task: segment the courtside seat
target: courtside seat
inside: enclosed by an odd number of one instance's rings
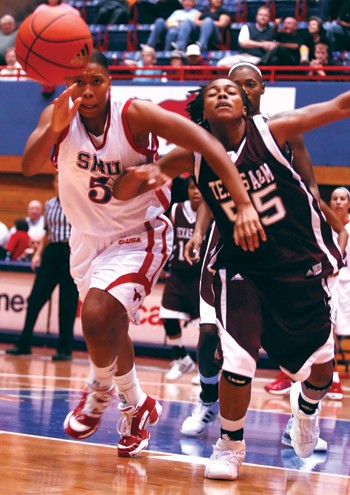
[[[136,48],[137,44],[137,25],[133,24],[121,24],[119,25],[110,25],[106,26],[104,46],[105,51],[119,51],[132,50]]]
[[[141,44],[146,44],[151,31],[153,27],[153,24],[138,24],[137,27],[138,47],[139,48]]]
[[[230,29],[230,47],[228,47],[232,50],[237,50],[239,49],[238,40],[239,33],[242,27],[245,23],[243,22],[235,22],[231,24]]]
[[[123,51],[104,51],[103,53],[107,59],[109,65],[120,65],[124,59],[125,58],[124,56],[125,52]]]
[[[217,51],[212,51],[208,53],[208,61],[209,65],[213,65],[213,66],[217,65],[218,61],[225,57],[237,54],[238,53],[237,51],[229,50],[215,50]]]
[[[89,27],[91,34],[92,34],[94,47],[100,49],[105,47],[105,43],[106,25],[96,24],[90,24]]]
[[[69,3],[72,7],[76,8],[80,12],[82,17],[86,22],[88,24],[92,24],[97,14],[99,9],[99,5],[100,1],[98,0],[70,0]]]

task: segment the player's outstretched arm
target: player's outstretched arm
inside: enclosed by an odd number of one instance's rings
[[[55,100],[55,104],[49,105],[42,113],[39,119],[38,125],[28,138],[24,151],[22,159],[22,170],[23,174],[29,176],[38,173],[46,163],[49,157],[53,147],[56,143],[60,134],[64,128],[68,126],[78,109],[82,98],[77,98],[71,106],[69,102],[69,98],[74,88],[74,84],[68,88]]]
[[[279,114],[273,116],[268,120],[267,124],[276,141],[279,146],[283,146],[285,142],[293,136],[312,130],[348,117],[350,117],[350,90],[336,97],[325,102],[309,105],[302,108]]]
[[[259,245],[260,239],[265,240],[266,236],[259,219],[258,215],[251,202],[247,192],[236,168],[232,166],[232,162],[222,144],[212,135],[204,129],[185,118],[173,112],[167,111],[156,105],[147,101],[134,100],[128,109],[127,118],[136,142],[144,140],[146,131],[151,132],[189,151],[197,152],[203,155],[210,166],[223,182],[231,196],[237,208],[237,219],[235,223],[234,238],[235,243],[244,249],[254,251]],[[161,172],[170,177],[174,177],[187,170],[178,171],[175,175],[169,170],[169,163],[163,162]]]

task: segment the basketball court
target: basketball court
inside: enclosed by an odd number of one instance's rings
[[[323,495],[327,493],[350,494],[350,460],[348,454],[350,450],[350,379],[343,377],[344,401],[323,400],[320,424],[323,438],[328,441],[328,452],[315,454],[304,460],[299,459],[291,448],[283,446],[279,440],[289,417],[289,397],[276,397],[264,391],[263,386],[275,376],[275,370],[259,370],[253,385],[253,394],[245,430],[247,454],[238,480],[233,482],[208,480],[204,478],[204,467],[219,433],[219,420],[215,420],[202,435],[196,438],[184,437],[179,431],[182,422],[190,413],[198,397],[199,387],[191,384],[194,373],[185,375],[175,383],[164,380],[170,363],[165,360],[137,358],[139,378],[145,392],[160,399],[163,409],[159,424],[150,428],[151,438],[148,450],[133,459],[118,458],[115,445],[119,437],[115,429],[120,416],[116,399],[103,417],[101,427],[93,436],[82,442],[73,440],[65,435],[62,424],[66,415],[78,402],[85,383],[88,367],[87,355],[83,352],[75,352],[73,362],[53,362],[51,358],[52,350],[34,347],[32,356],[15,357],[3,354],[7,345],[1,344],[0,351],[2,356],[0,373],[1,433],[1,493],[15,495],[31,494],[98,495],[149,495],[197,495],[202,494],[221,495]]]

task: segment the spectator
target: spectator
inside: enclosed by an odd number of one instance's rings
[[[23,330],[15,347],[7,350],[7,354],[14,355],[31,354],[31,341],[35,323],[42,308],[51,297],[53,291],[58,284],[60,288],[59,303],[59,337],[57,347],[57,353],[51,358],[56,361],[70,361],[73,342],[73,329],[78,301],[78,292],[75,284],[70,274],[69,262],[70,258],[70,250],[68,242],[71,228],[62,210],[58,195],[58,179],[57,174],[54,179],[54,186],[57,194],[45,203],[45,226],[47,230],[47,237],[41,238],[39,246],[31,261],[32,268],[37,273],[31,293],[29,297],[25,322]]]
[[[187,64],[194,68],[186,71],[186,76],[191,79],[207,79],[209,73],[204,69],[200,69],[203,65],[207,65],[203,60],[200,47],[196,44],[192,44],[187,47],[186,52]]]
[[[221,41],[223,33],[231,24],[231,18],[230,14],[222,5],[223,0],[210,0],[210,4],[195,16],[194,23],[199,33],[198,43],[202,51],[206,51],[210,48],[217,48]],[[188,43],[188,40],[179,38],[177,44],[179,48],[184,49],[183,43]]]
[[[6,80],[11,81],[23,80],[27,79],[25,71],[21,67],[21,66],[17,60],[15,51],[15,47],[8,47],[5,52],[5,57],[6,67],[0,70],[1,80],[2,81]]]
[[[282,29],[279,30],[275,36],[275,40],[277,46],[263,56],[259,63],[262,65],[281,65],[283,66],[288,65],[299,65],[300,61],[299,47],[302,43],[302,39],[301,35],[298,31],[298,24],[295,18],[291,17],[286,17],[284,20]],[[275,23],[276,27],[281,26],[281,19],[276,19]]]
[[[41,237],[37,238],[33,237],[29,237],[29,245],[27,249],[26,249],[18,260],[20,261],[27,262],[31,262],[34,255],[37,251],[41,243],[42,238]]]
[[[333,20],[337,18],[338,13],[343,0],[319,0],[319,15],[323,21]]]
[[[200,12],[194,8],[195,0],[182,0],[183,9],[176,10],[165,20],[161,18],[156,19],[153,28],[147,41],[147,45],[156,48],[165,38],[164,45],[164,50],[168,51],[174,48],[185,51],[189,38],[194,27],[193,18]],[[177,40],[186,40],[181,43]]]
[[[43,210],[43,206],[41,202],[37,200],[33,200],[29,202],[28,207],[26,220],[29,226],[28,235],[31,237],[43,237],[45,234],[44,221]],[[15,228],[11,228],[11,233],[15,231]]]
[[[339,9],[337,18],[330,26],[327,31],[327,35],[329,39],[331,46],[331,51],[337,51],[350,50],[350,0],[343,0]]]
[[[2,222],[0,220],[0,260],[1,260],[5,259],[6,255],[6,245],[10,235],[9,230],[6,225]]]
[[[178,0],[160,0],[153,2],[148,1],[150,0],[137,0],[131,9],[131,14],[132,18],[137,20],[138,23],[143,24],[153,24],[157,18],[161,18],[166,19],[176,10],[182,9],[182,3]]]
[[[112,24],[128,24],[130,17],[130,11],[128,3],[126,0],[100,0],[97,14],[93,20],[92,24]]]
[[[17,33],[16,27],[16,23],[14,17],[10,15],[5,15],[0,18],[0,65],[6,65],[5,54],[7,48],[15,46],[15,41]]]
[[[300,63],[302,64],[309,65],[309,62],[315,58],[315,47],[316,43],[322,43],[330,46],[330,43],[323,25],[322,19],[316,16],[313,16],[308,19],[308,23],[307,32],[303,37],[302,45],[300,47]]]
[[[187,47],[186,52],[186,56],[188,64],[188,65],[195,66],[202,65],[203,63],[203,58],[202,58],[200,46],[196,44],[192,44]]]
[[[133,80],[139,82],[149,81],[158,82],[161,80],[162,72],[161,70],[156,68],[152,69],[146,69],[140,68],[145,66],[149,67],[156,66],[157,61],[155,49],[147,45],[142,45],[141,50],[141,59],[137,61],[130,59],[124,59],[124,64],[133,67],[141,67],[134,72],[135,76]],[[152,77],[157,75],[161,77]]]
[[[275,48],[276,44],[273,40],[274,34],[273,28],[270,25],[270,20],[271,14],[270,9],[266,6],[262,6],[257,11],[255,23],[248,23],[243,25],[238,36],[238,43],[240,47],[240,50],[238,54],[225,57],[218,61],[218,66],[224,66],[231,67],[237,63],[245,61],[258,64],[263,56],[268,52]]]
[[[335,62],[330,53],[329,52],[329,46],[324,43],[315,43],[314,58],[310,62],[310,66],[314,67],[316,70],[309,71],[308,75],[318,75],[324,77],[327,73],[324,67],[327,66],[334,66]],[[334,72],[330,70],[330,74],[334,74]]]
[[[23,253],[28,247],[30,238],[28,234],[28,229],[29,227],[27,221],[23,218],[18,218],[15,222],[16,231],[11,234],[8,240],[6,247],[7,253],[7,257],[12,261],[17,261],[19,257],[21,257]]]
[[[173,50],[170,54],[170,59],[169,64],[172,66],[176,67],[183,66],[184,64],[184,58],[183,53],[179,50]]]

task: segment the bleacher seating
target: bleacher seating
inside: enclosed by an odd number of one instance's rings
[[[226,40],[221,44],[220,49],[206,52],[202,54],[204,64],[215,66],[220,59],[230,54],[234,54],[239,50],[238,41],[239,32],[244,22],[253,22],[258,8],[267,4],[271,9],[273,19],[277,17],[285,18],[287,16],[292,16],[298,19],[299,30],[303,31],[307,29],[307,18],[318,13],[318,0],[224,0],[223,3],[226,9],[230,11],[233,20]],[[93,37],[94,45],[105,53],[111,65],[122,65],[125,58],[140,60],[140,45],[145,44],[152,28],[152,24],[138,24],[132,19],[128,25],[95,25],[91,24],[97,13],[99,0],[70,0],[70,4],[79,10],[89,26]],[[333,57],[339,65],[350,66],[350,52],[333,52]],[[156,53],[158,65],[168,65],[170,61],[170,52],[160,51]],[[209,4],[209,0],[197,0],[196,4],[200,9]],[[330,23],[325,23],[326,30]]]
[[[99,0],[69,0],[69,4],[78,10],[79,10],[83,18],[89,25],[93,23],[96,16],[98,12],[99,4]]]

